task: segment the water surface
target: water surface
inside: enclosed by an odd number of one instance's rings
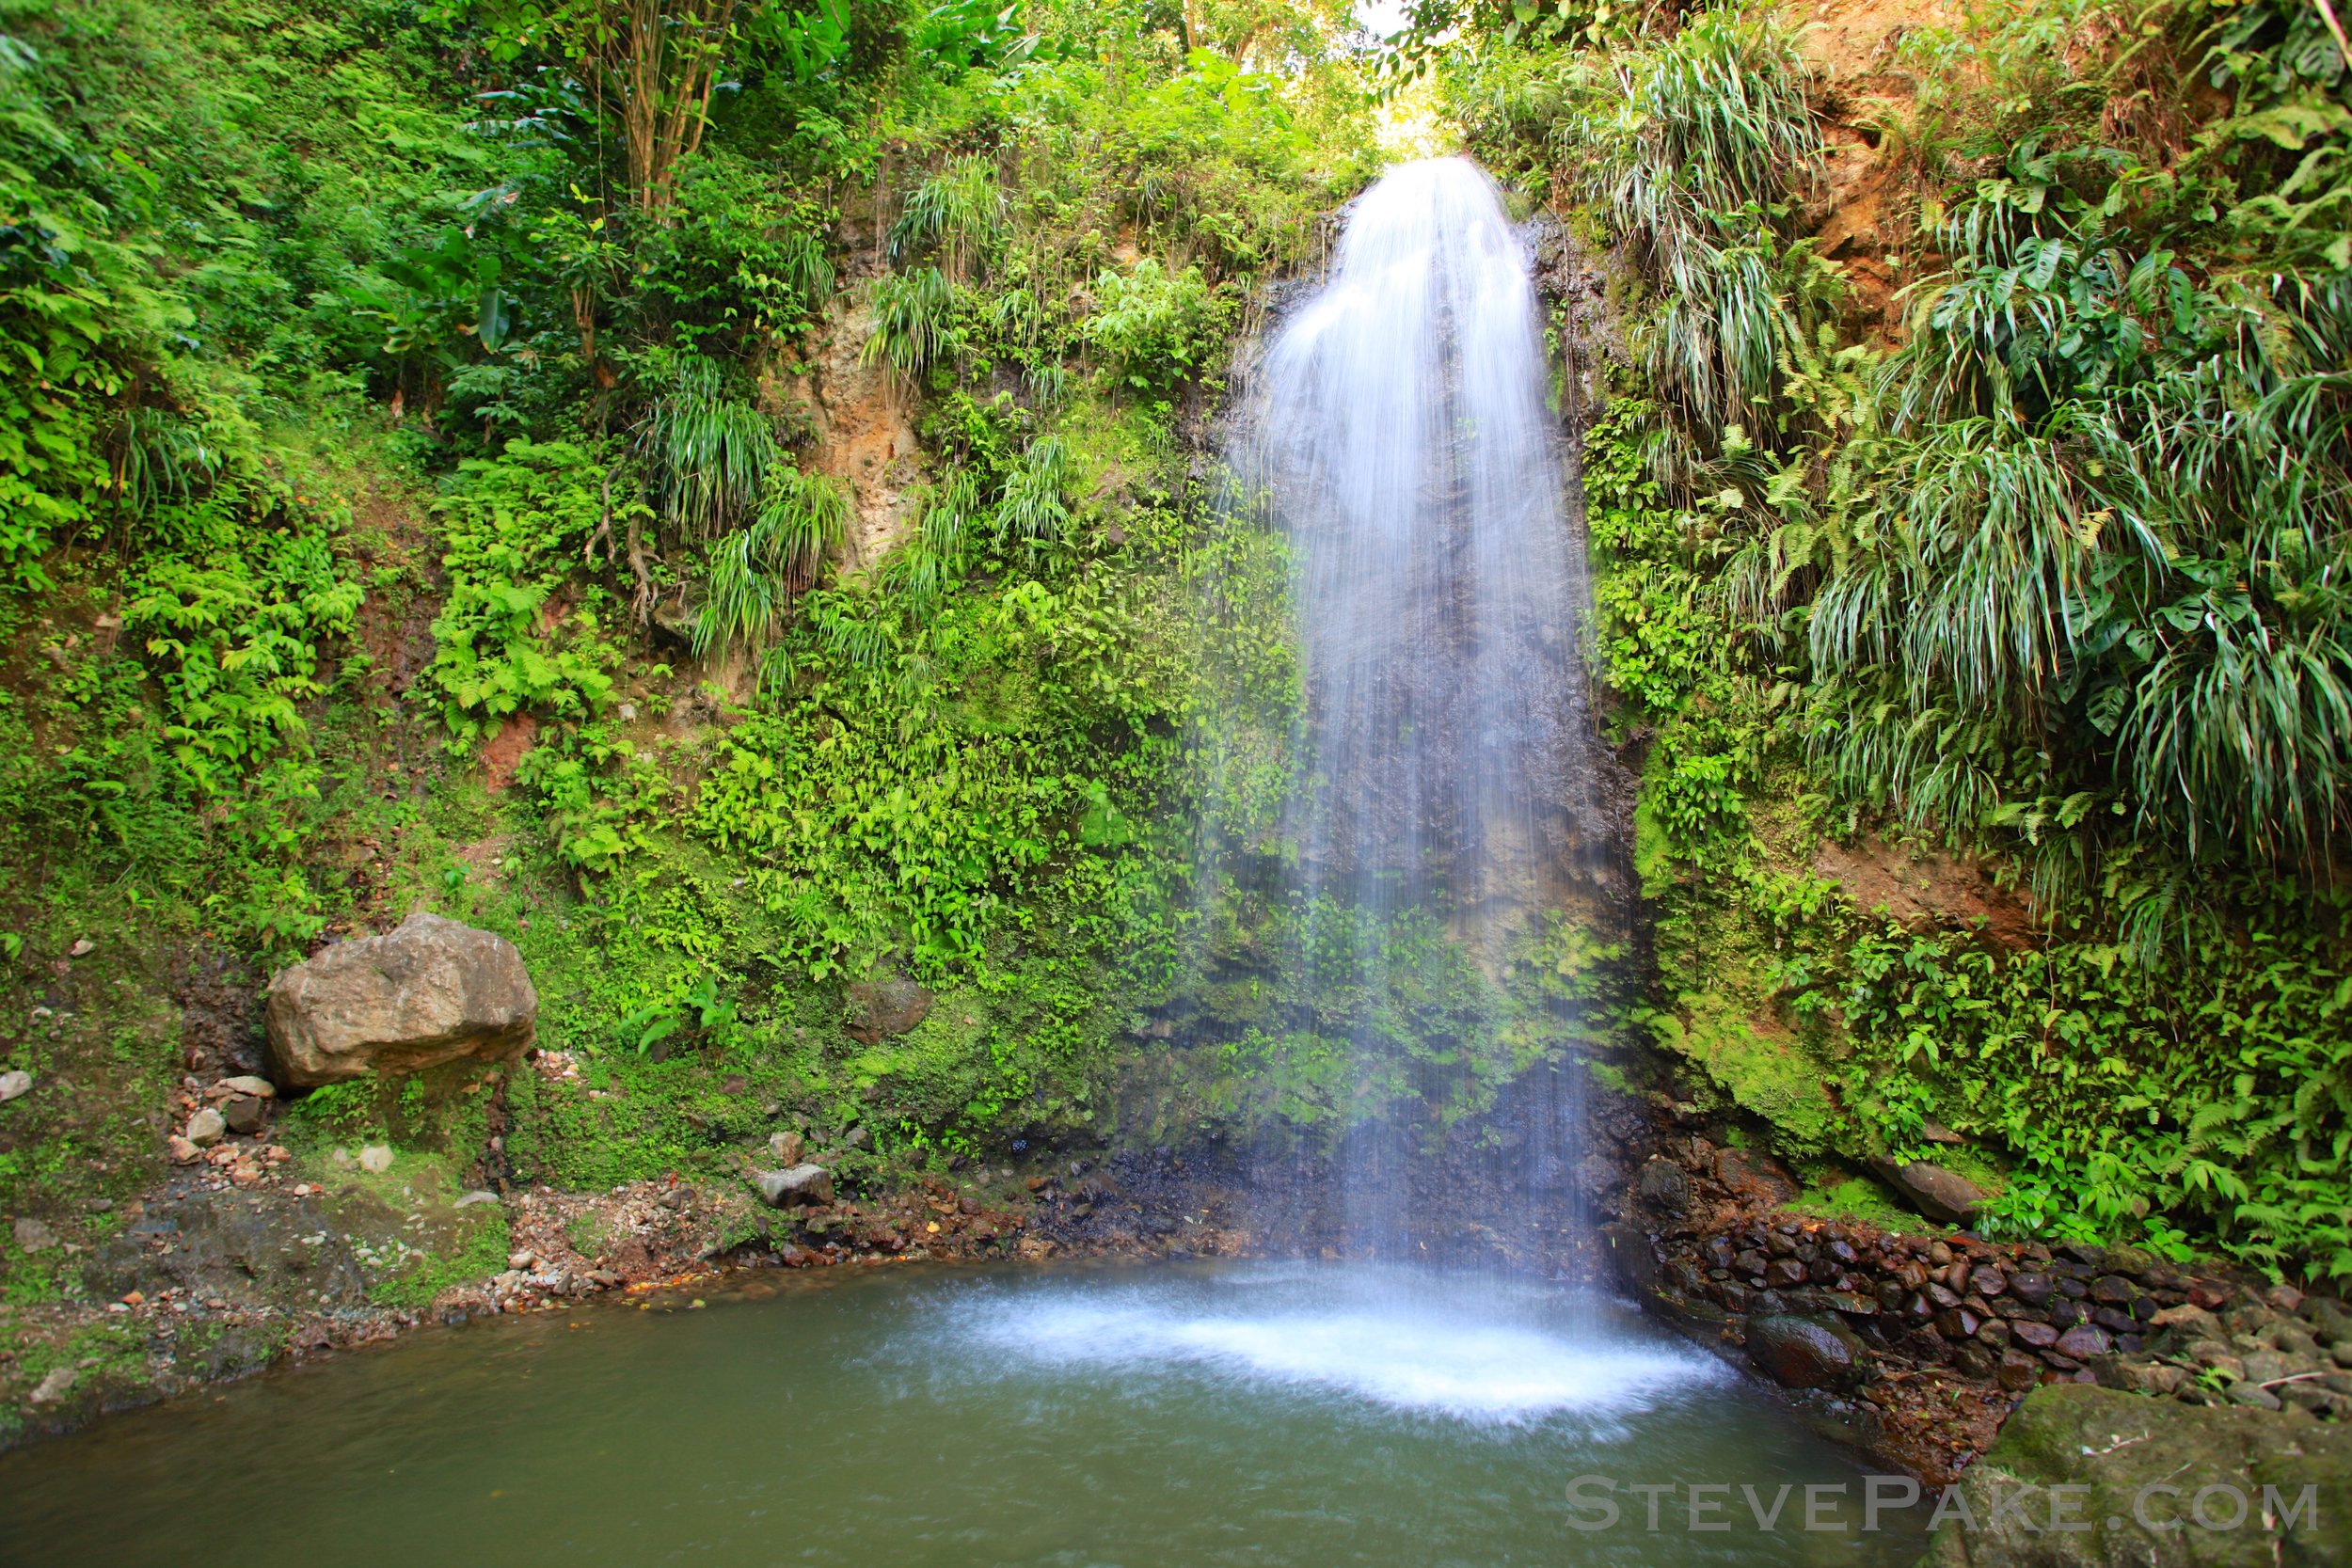
[[[1652,1534],[1634,1497],[1614,1530],[1570,1529],[1570,1479],[1750,1482],[1768,1499],[1781,1484],[1861,1483],[1854,1465],[1718,1361],[1608,1309],[1535,1288],[1318,1266],[1165,1266],[991,1272],[908,1267],[781,1276],[708,1297],[704,1310],[599,1307],[443,1331],[135,1414],[0,1459],[0,1563],[256,1568],[485,1563],[510,1568],[680,1563],[1192,1567],[1214,1564],[1899,1564],[1917,1555],[1915,1535],[1802,1532],[1795,1501],[1774,1529],[1692,1535],[1675,1499]]]

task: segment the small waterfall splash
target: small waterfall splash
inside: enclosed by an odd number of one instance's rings
[[[1464,1072],[1462,1042],[1417,1036],[1409,1001],[1418,980],[1395,973],[1400,930],[1439,931],[1461,963],[1497,986],[1596,849],[1594,768],[1579,633],[1588,598],[1581,539],[1571,532],[1561,423],[1548,403],[1549,364],[1528,252],[1485,173],[1463,158],[1395,166],[1353,209],[1327,283],[1290,316],[1268,350],[1236,467],[1290,534],[1305,704],[1298,777],[1283,835],[1297,850],[1296,896],[1305,911],[1299,986],[1312,1008],[1323,987],[1385,990],[1391,1000],[1350,1026],[1341,1115],[1353,1124],[1338,1148],[1337,1208],[1315,1226],[1352,1250],[1397,1258],[1426,1249],[1406,1238],[1415,1197],[1404,1174],[1443,1136],[1427,1114]],[[1574,1157],[1575,1108],[1556,1088],[1503,1139],[1488,1207],[1525,1209],[1540,1165],[1556,1190]]]

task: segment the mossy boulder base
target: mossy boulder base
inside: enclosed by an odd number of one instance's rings
[[[389,934],[340,942],[276,975],[269,988],[266,1009],[269,1042],[280,1082],[292,1087],[316,1086],[377,1071],[408,1072],[464,1058],[501,1060],[521,1053],[533,1040],[538,1001],[519,953],[506,939],[442,917],[418,911]]]

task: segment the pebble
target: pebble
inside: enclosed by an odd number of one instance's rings
[[[83,938],[75,941],[69,949],[68,957],[74,958],[79,958],[87,956],[95,950],[95,943],[90,939]]]
[[[34,1081],[28,1070],[13,1069],[6,1072],[0,1072],[0,1102],[5,1102],[22,1097],[30,1091]]]

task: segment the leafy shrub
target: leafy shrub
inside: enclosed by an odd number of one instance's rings
[[[459,484],[442,505],[449,595],[432,629],[437,651],[430,673],[444,697],[443,721],[458,742],[470,743],[497,731],[511,715],[535,710],[576,721],[600,710],[610,693],[615,650],[604,643],[593,603],[584,603],[562,619],[549,611],[568,584],[575,551],[601,523],[605,469],[586,449],[566,443],[536,444],[517,438],[496,459],[469,459],[460,466]]]
[[[1085,324],[1086,340],[1103,352],[1125,386],[1139,391],[1163,392],[1208,366],[1230,330],[1231,303],[1208,285],[1197,266],[1172,276],[1152,258],[1143,258],[1128,273],[1104,272],[1095,280],[1097,306]]]

